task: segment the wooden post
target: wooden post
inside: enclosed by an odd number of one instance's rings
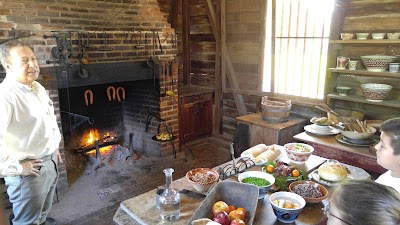
[[[191,79],[190,75],[191,69],[190,48],[190,0],[182,0],[182,16],[183,36],[183,82],[186,86],[191,84]]]

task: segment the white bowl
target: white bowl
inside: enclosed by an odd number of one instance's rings
[[[186,178],[198,192],[207,192],[211,186],[212,186],[219,180],[219,176],[218,172],[212,169],[208,168],[198,168],[190,170],[186,174]],[[208,179],[199,179],[200,175],[201,176]],[[208,181],[203,181],[206,180]]]
[[[368,132],[366,133],[362,133],[350,131],[344,131],[342,130],[340,131],[342,135],[348,138],[358,140],[366,139],[372,137],[376,132],[376,128],[369,126],[367,126],[368,130]]]
[[[372,33],[372,39],[384,39],[385,35],[385,33]]]
[[[341,33],[341,39],[344,40],[348,40],[353,39],[354,35],[354,33]]]
[[[364,56],[361,56],[361,58],[365,67],[366,67],[368,71],[379,72],[383,72],[387,70],[390,63],[397,59],[397,57],[396,56],[376,55],[368,55]]]
[[[253,177],[262,178],[266,180],[271,184],[267,186],[258,186],[259,190],[259,194],[258,199],[262,199],[266,196],[267,192],[271,189],[272,185],[275,183],[275,179],[274,176],[265,172],[259,171],[245,171],[247,172],[240,173],[238,177],[239,182],[243,183],[243,179],[250,177]]]
[[[379,102],[384,100],[387,96],[392,87],[391,85],[375,83],[369,83],[365,84],[361,84],[361,87],[363,91],[363,95],[368,101]]]
[[[386,34],[388,39],[398,39],[400,37],[400,33],[388,33]]]
[[[288,143],[284,145],[285,150],[289,159],[294,163],[300,164],[306,162],[312,154],[314,150],[315,149],[311,146],[307,144],[301,143]],[[306,149],[306,151],[302,151],[299,149]]]
[[[340,96],[346,96],[350,93],[351,87],[338,86],[337,88],[336,86],[337,91]]]
[[[359,40],[363,40],[367,39],[367,38],[369,34],[370,33],[356,33],[357,39]]]
[[[281,192],[276,192],[270,195],[269,200],[272,206],[274,213],[279,221],[283,222],[284,223],[291,223],[295,221],[302,210],[305,206],[306,205],[306,201],[299,195],[291,192],[279,191]],[[288,200],[289,200],[298,204],[299,204],[299,208],[294,209],[282,208],[272,202],[275,200],[281,200],[279,199]]]

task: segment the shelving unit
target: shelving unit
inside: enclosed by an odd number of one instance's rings
[[[400,73],[393,73],[388,71],[382,72],[375,72],[369,71],[362,67],[362,62],[360,59],[357,70],[340,69],[332,68],[327,68],[327,78],[330,82],[330,86],[328,86],[327,102],[331,107],[336,108],[336,107],[362,111],[374,117],[389,117],[398,115],[398,112],[400,108],[400,92],[398,87],[400,86]],[[332,60],[330,66],[337,65],[333,63],[333,58],[336,62],[336,57],[340,55],[352,58],[358,58],[362,55],[370,55],[371,53],[366,48],[371,47],[372,51],[376,51],[378,49],[400,47],[400,39],[368,39],[364,40],[353,39],[349,40],[330,40],[330,56]],[[362,95],[362,91],[360,85],[365,82],[378,83],[386,83],[392,85],[393,87],[389,98],[379,102],[367,101]],[[335,93],[330,93],[328,91],[335,92],[335,87],[339,85],[342,86],[348,86],[352,87],[352,93],[347,96],[341,96]],[[380,110],[376,110],[378,106]],[[350,52],[354,55],[349,55]]]
[[[366,70],[352,70],[344,69],[328,68],[328,71],[336,73],[348,74],[353,75],[358,75],[375,77],[379,77],[396,78],[400,78],[400,73],[384,72],[373,72]]]
[[[362,96],[355,95],[341,96],[337,94],[328,94],[328,103],[330,103],[330,99],[335,99],[339,100],[355,102],[367,104],[371,104],[379,106],[383,106],[396,108],[400,109],[400,100],[385,100],[380,102],[376,102],[368,101]]]

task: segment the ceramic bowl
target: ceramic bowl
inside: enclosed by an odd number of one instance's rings
[[[369,126],[367,126],[368,130],[369,131],[365,133],[361,133],[352,131],[346,131],[340,130],[341,134],[347,138],[354,139],[354,140],[358,140],[367,139],[373,136],[376,132],[376,128]]]
[[[356,33],[356,36],[358,40],[364,40],[368,38],[369,33]]]
[[[259,192],[258,199],[262,199],[266,196],[267,192],[271,189],[272,185],[275,183],[275,179],[274,176],[265,172],[259,171],[245,171],[247,172],[240,173],[238,177],[238,181],[241,183],[243,183],[243,179],[250,177],[253,177],[262,178],[266,180],[271,184],[267,186],[258,186],[259,190]]]
[[[372,33],[372,39],[384,39],[385,35],[385,33]]]
[[[379,72],[383,72],[387,70],[388,70],[389,63],[390,63],[397,59],[397,57],[396,56],[376,55],[368,55],[364,56],[361,56],[361,58],[365,67],[366,67],[368,71]]]
[[[400,35],[400,33],[387,33],[386,35],[388,39],[399,39]]]
[[[375,83],[369,83],[365,84],[362,84],[361,87],[363,91],[363,95],[367,101],[380,102],[384,100],[387,96],[392,87],[391,85]]]
[[[313,153],[314,149],[313,147],[307,144],[301,143],[288,143],[284,145],[285,150],[289,159],[294,163],[305,163]]]
[[[341,39],[344,40],[348,40],[353,39],[354,35],[354,33],[341,33]]]
[[[337,88],[336,86],[337,93],[341,96],[347,96],[350,92],[351,88],[350,87],[338,86]]]
[[[287,223],[292,223],[296,220],[298,216],[305,206],[306,205],[306,201],[299,195],[291,192],[279,191],[281,192],[276,192],[270,195],[269,200],[272,206],[275,215],[280,222]],[[289,200],[294,203],[295,203],[300,207],[294,209],[284,208],[277,204],[276,205],[276,200]]]
[[[186,174],[186,178],[198,192],[207,192],[211,186],[218,182],[219,178],[219,176],[218,172],[212,169],[208,168],[198,168],[190,170]]]
[[[328,190],[323,186],[319,184],[312,181],[308,181],[303,180],[299,181],[295,181],[293,182],[289,185],[289,189],[290,191],[300,195],[301,196],[302,196],[307,203],[312,203],[310,204],[318,203],[327,198],[328,194]],[[296,193],[296,191],[294,191],[296,186],[301,185],[308,184],[316,188],[317,188],[322,195],[322,197],[314,198],[305,197],[305,195],[301,193]]]

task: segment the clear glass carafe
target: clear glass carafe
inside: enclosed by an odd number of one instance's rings
[[[178,220],[180,217],[180,202],[181,204],[180,196],[179,192],[171,187],[172,179],[172,173],[175,171],[171,168],[169,168],[162,170],[165,174],[166,180],[165,191],[160,195],[159,199],[161,214],[162,219],[165,220]]]

